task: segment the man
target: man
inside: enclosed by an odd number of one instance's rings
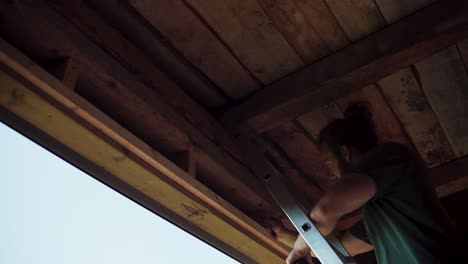
[[[423,263],[468,263],[463,255],[462,242],[439,200],[430,179],[425,165],[413,151],[403,145],[395,143],[386,143],[378,145],[370,114],[365,105],[359,104],[349,107],[345,114],[345,118],[333,121],[322,130],[319,139],[320,150],[327,156],[328,163],[339,169],[341,178],[321,199],[310,212],[310,217],[324,236],[331,233],[340,217],[359,208],[363,210],[363,219],[343,235],[342,244],[352,256],[374,249],[378,264]],[[304,258],[312,264],[310,250],[300,235],[295,242],[293,249],[286,260],[286,264],[292,264],[296,261]],[[291,238],[291,234],[276,226],[272,229],[277,232],[279,240]]]

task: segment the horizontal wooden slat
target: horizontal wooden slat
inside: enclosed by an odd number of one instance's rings
[[[447,0],[438,2],[418,12],[411,16],[391,25],[324,59],[282,79],[268,86],[255,94],[243,103],[227,112],[224,117],[225,123],[232,128],[241,128],[258,133],[265,131],[285,121],[294,119],[318,106],[328,103],[334,99],[379,80],[426,57],[463,39],[468,37],[468,1]]]

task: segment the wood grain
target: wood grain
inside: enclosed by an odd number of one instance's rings
[[[5,73],[0,74],[1,87],[0,92],[0,106],[10,111],[64,145],[108,172],[118,180],[125,182],[141,193],[208,232],[216,236],[222,236],[218,232],[232,233],[222,238],[227,244],[243,242],[235,249],[253,257],[260,255],[248,248],[256,244],[249,235],[237,229],[241,226],[270,245],[277,248],[276,254],[269,249],[263,249],[260,258],[267,257],[278,263],[281,256],[288,252],[275,242],[269,234],[257,224],[188,175],[166,159],[159,153],[141,141],[77,95],[25,57],[1,40],[0,45],[1,49],[0,58],[3,67],[15,73],[21,81],[46,94],[54,103],[48,102]],[[231,221],[238,222],[238,225],[233,225]],[[184,186],[185,191],[180,190],[180,186]],[[60,104],[61,110],[55,106]],[[245,243],[252,245],[241,245]]]
[[[319,0],[304,1],[300,0],[257,0],[278,29],[285,37],[306,64],[310,64],[320,58],[347,45],[349,41],[336,19],[323,1]]]
[[[343,114],[339,108],[337,107],[335,103],[330,103],[323,106],[317,108],[310,112],[306,114],[301,116],[297,119],[301,124],[314,139],[317,140],[321,130],[332,121],[339,118],[343,118]]]
[[[445,133],[456,156],[460,157],[468,153],[468,77],[464,66],[456,47],[453,46],[417,63],[416,64],[417,73],[421,81],[423,90],[431,105],[435,114],[439,121]]]
[[[341,96],[345,95],[354,90],[376,82],[381,79],[457,42],[468,37],[468,1],[447,0],[438,2],[363,39],[329,56],[262,89],[237,106],[229,110],[223,117],[224,122],[229,128],[244,127],[252,133],[260,133],[308,112],[318,106],[326,104]]]
[[[27,1],[17,1],[13,3],[1,3],[0,14],[2,21],[0,28],[3,36],[8,37],[10,41],[19,45],[28,42],[28,47],[23,49],[33,57],[57,57],[78,56],[84,64],[82,75],[84,80],[91,84],[89,88],[83,85],[82,89],[86,89],[87,97],[94,100],[94,103],[121,122],[128,124],[127,129],[140,136],[145,136],[151,142],[160,142],[169,153],[185,150],[195,145],[202,155],[197,156],[197,162],[201,166],[215,169],[221,168],[212,181],[224,181],[220,175],[225,175],[232,178],[228,180],[231,188],[237,189],[236,184],[244,174],[245,186],[256,185],[256,187],[244,189],[241,187],[239,192],[245,195],[237,196],[235,202],[246,206],[244,210],[253,212],[267,208],[280,214],[279,208],[273,203],[272,199],[263,186],[248,169],[212,141],[195,125],[179,114],[155,91],[141,82],[126,68],[104,50],[82,35],[75,26],[43,3]],[[166,84],[172,85],[161,74],[161,80]],[[256,197],[250,201],[240,201]],[[159,149],[162,145],[154,145]],[[124,97],[125,103],[121,103]]]
[[[379,8],[386,21],[390,24],[402,18],[411,14],[420,9],[425,7],[436,0],[375,0],[375,1]]]
[[[350,0],[346,1],[338,0],[325,0],[333,13],[335,15],[341,26],[349,38],[353,41],[358,40],[378,30],[386,25],[386,23],[378,8],[373,0]]]
[[[388,103],[397,117],[398,117],[404,127],[407,134],[410,138],[416,148],[429,167],[433,167],[446,162],[454,158],[453,152],[441,127],[432,110],[430,105],[425,96],[418,81],[410,69],[406,68],[379,81],[378,84]]]
[[[278,29],[284,36],[289,43],[295,50],[297,54],[301,57],[302,61],[308,64],[324,56],[329,53],[329,49],[321,39],[315,30],[314,27],[306,23],[304,16],[299,8],[295,4],[293,1],[276,0],[257,0],[260,5]]]
[[[146,54],[148,59],[152,60],[155,64],[182,88],[195,99],[206,107],[211,109],[223,106],[226,102],[227,98],[221,89],[218,89],[214,83],[202,72],[196,67],[168,41],[165,37],[155,30],[153,26],[144,19],[141,14],[132,7],[128,1],[114,0],[102,0],[98,1],[88,1],[85,3],[95,10],[103,20],[123,34],[126,38],[131,40],[132,44]]]
[[[185,5],[183,1],[174,1],[166,0],[162,1],[140,0],[133,0],[129,2],[160,32],[183,54],[215,83],[219,87],[227,94],[233,98],[239,98],[249,94],[258,88],[257,84],[243,67],[229,51],[193,12]]]
[[[265,84],[268,84],[302,67],[303,63],[299,57],[283,36],[273,24],[258,3],[254,0],[246,0],[242,1],[232,0],[221,1],[215,0],[187,0],[186,2],[201,16],[229,47],[238,58],[250,71],[253,75]]]
[[[316,182],[319,187],[324,190],[328,190],[333,183],[338,179],[339,173],[327,166],[326,161],[317,148],[308,136],[304,129],[294,122],[288,122],[271,130],[266,133],[267,137],[269,138],[282,149],[297,168],[312,181]]]

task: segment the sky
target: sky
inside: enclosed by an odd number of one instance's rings
[[[142,264],[151,263],[186,263],[229,264],[238,262],[121,195],[1,123],[0,124],[0,205],[0,264],[78,264],[109,263],[113,264],[134,263]]]

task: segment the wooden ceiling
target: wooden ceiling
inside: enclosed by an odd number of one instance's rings
[[[342,117],[344,109],[353,102],[366,101],[370,103],[376,129],[380,142],[395,141],[416,148],[430,169],[441,196],[465,189],[468,163],[468,122],[468,5],[462,1],[402,0],[198,0],[172,1],[132,0],[72,1],[58,0],[36,1],[1,1],[1,36],[63,81],[76,92],[141,139],[183,167],[187,167],[198,180],[258,222],[265,217],[282,217],[282,213],[246,164],[236,138],[238,131],[260,135],[271,156],[278,166],[312,204],[336,181],[336,175],[325,163],[315,144],[319,130],[332,119]]]

